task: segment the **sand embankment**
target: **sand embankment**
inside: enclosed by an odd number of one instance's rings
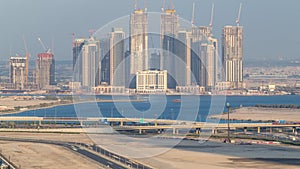
[[[282,108],[270,108],[250,107],[243,107],[241,108],[233,109],[230,114],[230,119],[241,120],[252,120],[256,121],[263,120],[261,121],[278,120],[283,120],[287,121],[300,122],[300,109]],[[227,113],[224,113],[226,114],[210,116],[213,118],[227,119]]]

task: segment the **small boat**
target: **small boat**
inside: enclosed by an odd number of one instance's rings
[[[181,102],[181,99],[175,99],[171,101],[176,103],[178,102]]]

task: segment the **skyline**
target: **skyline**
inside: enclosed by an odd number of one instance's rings
[[[0,8],[1,18],[3,25],[0,35],[2,37],[0,41],[0,61],[8,60],[10,53],[14,56],[17,52],[20,56],[25,56],[25,51],[22,36],[24,33],[31,56],[30,60],[36,59],[37,53],[44,52],[42,47],[37,40],[40,37],[47,46],[51,48],[52,38],[54,39],[54,51],[56,60],[72,60],[72,33],[76,33],[76,37],[87,37],[89,29],[97,29],[103,26],[110,21],[131,13],[134,9],[134,5],[133,0],[119,1],[121,0],[115,0],[107,2],[90,0],[89,3],[77,1],[64,1],[64,3],[59,3],[59,1],[46,1],[40,2],[32,0],[36,2],[33,6],[30,0],[24,2],[16,0],[12,2],[8,1],[3,2]],[[295,21],[298,13],[296,10],[300,3],[295,0],[291,0],[289,3],[279,2],[274,3],[269,0],[263,2],[238,0],[240,1],[229,0],[225,2],[219,0],[215,0],[215,11],[213,27],[213,34],[220,40],[223,25],[234,25],[240,2],[243,2],[243,9],[241,17],[241,24],[244,28],[244,58],[246,61],[265,57],[269,58],[287,57],[296,59],[298,57],[297,50],[297,44],[299,41],[296,36],[298,26]],[[211,0],[195,0],[196,5],[195,10],[195,24],[198,26],[207,26],[210,20]],[[191,20],[193,0],[189,0],[187,4],[177,0],[174,0],[174,6],[179,16],[187,20]],[[147,6],[148,12],[161,12],[162,2],[157,0],[152,2],[147,1]],[[80,9],[87,4],[93,4],[87,7],[88,12]],[[138,6],[143,8],[143,1],[138,1]],[[47,9],[54,9],[55,12],[43,12]],[[284,31],[287,25],[289,25],[289,31]],[[8,18],[6,14],[7,12],[11,15]],[[112,5],[119,3],[119,7]],[[15,14],[10,11],[19,11]],[[285,41],[290,43],[277,43]],[[277,14],[275,13],[279,11],[283,12]],[[168,1],[170,8],[171,1]],[[117,10],[110,10],[114,7]],[[21,13],[23,17],[19,17]],[[258,37],[261,40],[257,41]],[[105,6],[101,5],[105,3]]]

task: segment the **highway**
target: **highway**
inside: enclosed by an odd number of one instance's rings
[[[106,150],[104,150],[102,155],[99,151],[96,151],[100,149],[99,147],[94,147],[94,148],[86,144],[73,142],[66,142],[58,141],[46,140],[26,139],[14,138],[4,137],[0,137],[0,140],[7,141],[29,142],[35,143],[50,144],[60,146],[65,148],[75,153],[78,153],[98,163],[104,167],[115,169],[124,169],[128,168],[145,169],[151,169],[151,167],[143,165],[124,157],[119,156],[116,154],[109,152]]]
[[[66,144],[64,147],[68,148],[70,151],[74,151],[75,152],[85,156],[105,166],[109,168],[116,169],[126,169],[126,168],[112,161],[110,161],[104,158],[89,151],[85,150],[86,149],[79,147],[81,146],[69,145],[71,144]]]

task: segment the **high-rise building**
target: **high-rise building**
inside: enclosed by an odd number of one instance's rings
[[[12,83],[15,89],[24,89],[26,80],[26,75],[25,71],[26,65],[26,57],[21,57],[18,56],[14,57],[10,57],[10,63],[9,61],[10,67],[10,73],[9,71],[10,77],[10,83]]]
[[[36,62],[36,83],[39,89],[42,89],[50,85],[55,85],[55,62],[53,53],[47,52],[45,53],[39,53]]]
[[[147,12],[141,9],[135,9],[133,13],[131,14],[130,19],[130,75],[134,75],[139,71],[147,70],[148,68],[148,16]]]
[[[155,51],[150,54],[149,63],[149,69],[160,69],[160,61],[161,63],[160,58],[160,53],[157,51]]]
[[[227,82],[231,82],[231,86],[235,89],[244,87],[243,86],[243,28],[240,26],[226,26],[223,28],[222,49],[222,53],[223,65],[225,69],[225,81]]]
[[[217,81],[218,71],[218,43],[217,39],[213,37],[211,31],[211,27],[205,26],[201,26],[197,27],[193,27],[192,30],[192,44],[191,69],[194,77],[192,83],[192,84],[196,84],[202,86],[206,88],[206,90],[210,90],[213,89]]]
[[[82,49],[82,85],[85,89],[90,90],[94,87],[98,85],[100,82],[100,41],[95,39],[94,37],[90,37],[83,46]]]
[[[185,30],[181,30],[178,32],[178,36],[175,45],[176,43],[175,51],[177,57],[176,62],[180,62],[179,63],[175,63],[176,65],[176,70],[175,68],[177,85],[182,86],[191,85],[191,32]]]
[[[217,43],[217,39],[210,37],[209,37],[206,43],[201,43],[201,62],[202,62],[200,70],[200,84],[206,88],[206,90],[210,90],[214,88],[216,84],[217,80],[218,72],[218,57],[217,50],[218,48]]]
[[[101,76],[100,80],[102,84],[109,84],[110,82],[110,41],[109,36],[108,38],[104,38],[100,39],[100,71],[101,69],[100,78]]]
[[[163,70],[167,70],[168,74],[168,87],[171,88],[175,88],[176,86],[176,80],[177,82],[176,75],[175,67],[176,61],[176,50],[175,52],[177,38],[177,34],[179,30],[179,18],[177,14],[175,9],[168,9],[163,11],[161,14],[161,19],[160,24],[161,30],[161,47],[162,51],[161,58],[161,69]]]
[[[125,86],[125,42],[124,44],[125,38],[125,34],[122,29],[123,28],[113,28],[111,33],[110,34],[110,79],[109,81],[110,85],[115,86]]]
[[[81,81],[82,77],[81,78],[82,73],[82,69],[80,68],[83,68],[79,65],[82,65],[81,62],[82,61],[81,56],[82,48],[84,44],[86,39],[82,38],[78,38],[80,39],[75,39],[73,43],[73,50],[72,48],[73,54],[73,75],[74,81]]]

